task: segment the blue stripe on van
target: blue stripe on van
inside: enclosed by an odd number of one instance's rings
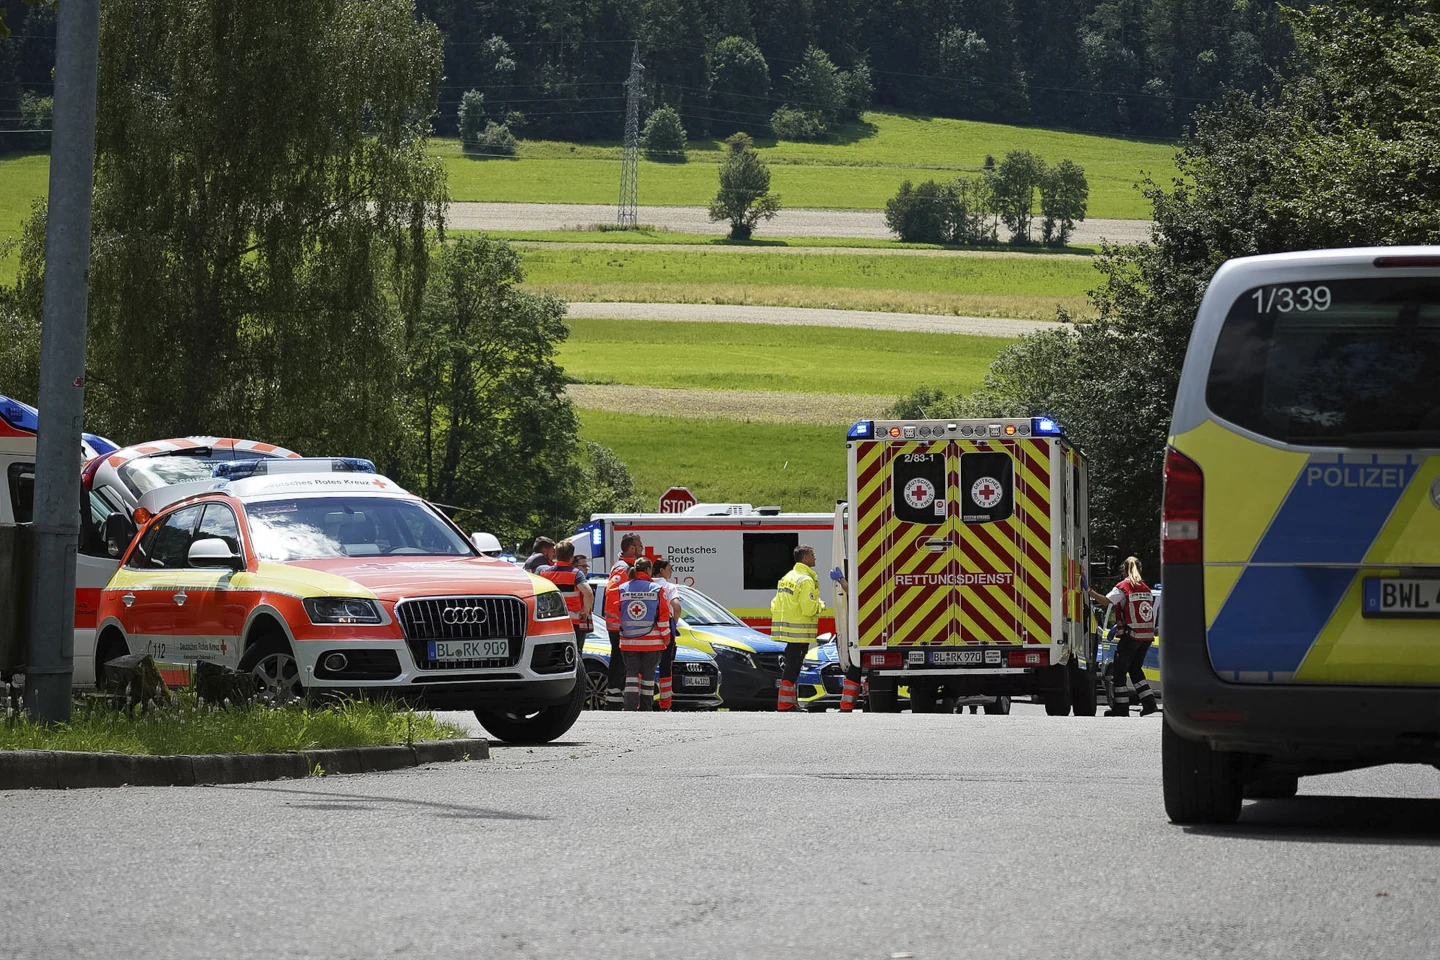
[[[1251,567],[1242,575],[1208,633],[1208,645],[1212,663],[1219,673],[1265,672],[1270,674],[1295,672],[1354,580],[1357,571],[1327,567]]]
[[[1341,463],[1335,458],[1312,458],[1298,477],[1252,556],[1253,563],[1360,563],[1380,532],[1419,467],[1410,456],[1387,458],[1397,462],[1378,462],[1374,455],[1346,455]]]

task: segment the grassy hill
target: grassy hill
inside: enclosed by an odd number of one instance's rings
[[[1085,167],[1090,184],[1090,217],[1146,219],[1151,211],[1134,186],[1148,172],[1162,179],[1174,171],[1173,144],[976,122],[867,112],[864,123],[843,129],[835,142],[814,144],[759,140],[760,151],[773,168],[772,186],[790,207],[881,209],[903,180],[945,179],[981,169],[987,154],[999,159],[1009,150],[1030,149],[1051,162],[1069,158]],[[614,203],[618,195],[620,148],[618,144],[577,144],[543,141],[522,141],[517,159],[467,158],[455,140],[436,140],[434,146],[447,163],[451,193],[454,200],[593,203]],[[692,141],[687,164],[641,162],[639,199],[642,205],[703,205],[714,195],[722,145],[717,139]]]
[[[24,220],[29,216],[33,200],[47,193],[49,164],[48,154],[29,154],[0,158],[0,246],[10,237],[18,242]],[[0,260],[0,283],[12,283],[18,270],[18,249],[9,256]]]

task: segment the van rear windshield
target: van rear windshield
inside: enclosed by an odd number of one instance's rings
[[[1391,447],[1440,446],[1440,279],[1395,277],[1379,279],[1323,281],[1257,287],[1240,296],[1230,310],[1218,339],[1207,383],[1207,405],[1213,414],[1238,426],[1279,441],[1303,445]]]

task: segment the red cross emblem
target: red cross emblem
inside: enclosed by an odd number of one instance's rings
[[[1003,489],[996,479],[988,477],[981,477],[972,485],[971,492],[972,498],[977,505],[986,509],[996,506],[1003,497]]]
[[[372,485],[376,486],[382,489],[386,487],[385,482],[379,479],[371,481]]]

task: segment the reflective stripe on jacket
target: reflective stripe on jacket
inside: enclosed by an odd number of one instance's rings
[[[816,640],[819,617],[825,606],[819,595],[818,579],[815,570],[803,563],[797,562],[792,570],[781,579],[771,605],[772,622],[771,627],[771,638],[788,643],[803,642],[810,643]]]
[[[620,587],[630,579],[630,568],[633,562],[622,557],[616,563],[611,570],[607,581],[604,608],[603,612],[607,630],[614,631],[620,631],[619,600]]]
[[[585,600],[578,590],[578,584],[584,583],[584,576],[572,564],[558,563],[541,571],[538,575],[556,584],[563,597],[573,626],[579,628],[589,619],[581,613]]]
[[[1124,635],[1136,641],[1146,642],[1154,639],[1156,626],[1154,596],[1150,587],[1145,583],[1132,584],[1127,577],[1116,586],[1125,596],[1123,602],[1116,607]]]
[[[660,610],[664,600],[662,585],[654,582],[647,575],[641,574],[623,585],[618,592],[620,621],[620,646],[622,650],[643,651],[660,651],[669,644],[669,612]]]

